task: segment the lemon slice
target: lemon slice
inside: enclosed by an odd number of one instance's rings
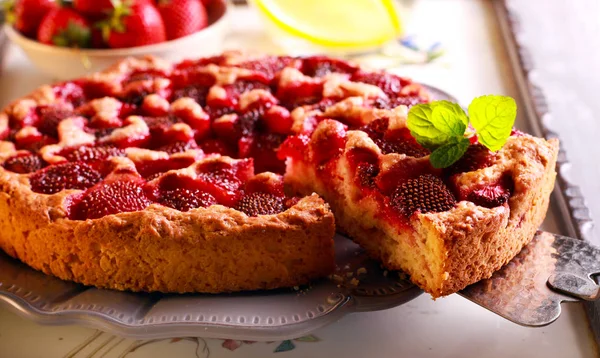
[[[259,0],[252,0],[255,5],[275,26],[291,35],[301,38],[321,46],[343,48],[362,48],[379,46],[401,35],[401,27],[397,9],[394,0]]]

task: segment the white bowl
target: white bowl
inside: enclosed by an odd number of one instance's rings
[[[226,0],[214,0],[208,10],[209,26],[193,34],[174,40],[152,45],[120,49],[76,49],[52,46],[37,42],[22,35],[10,25],[5,25],[4,30],[10,40],[21,48],[33,64],[42,72],[59,80],[78,78],[90,73],[100,71],[121,59],[131,56],[152,55],[171,61],[178,61],[188,58],[201,57],[216,54],[222,51],[223,40],[228,31],[228,5]]]

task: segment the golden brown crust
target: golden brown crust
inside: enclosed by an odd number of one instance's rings
[[[304,198],[291,208],[279,214],[250,217],[235,210],[220,206],[215,206],[182,212],[155,204],[143,211],[111,215],[95,220],[77,221],[66,219],[65,202],[72,190],[53,195],[41,195],[29,191],[27,178],[0,169],[0,226],[4,232],[0,239],[0,248],[34,268],[61,278],[99,287],[138,291],[183,292],[222,292],[290,287],[307,283],[311,280],[331,273],[334,265],[333,248],[334,219],[326,204],[315,195]]]
[[[444,241],[444,248],[447,253],[445,271],[450,275],[441,288],[432,294],[434,297],[446,295],[457,291],[474,282],[491,277],[493,273],[511,260],[533,237],[545,218],[556,176],[555,167],[558,151],[558,139],[546,140],[526,136],[511,139],[499,153],[501,158],[492,170],[498,176],[508,171],[513,179],[515,188],[513,194],[506,205],[494,215],[486,215],[484,208],[478,207],[471,203],[463,207],[463,212],[459,214],[454,212],[437,214],[425,214],[428,218],[421,221],[428,229],[437,231]]]

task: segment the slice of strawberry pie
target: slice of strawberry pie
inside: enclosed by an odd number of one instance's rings
[[[506,98],[481,97],[470,107],[471,123],[459,107],[443,102],[414,106],[409,115],[404,105],[386,112],[373,110],[366,112],[358,105],[346,105],[345,116],[331,116],[331,108],[320,115],[315,131],[291,137],[281,146],[280,155],[288,158],[285,180],[299,193],[319,193],[330,205],[335,214],[338,229],[348,235],[389,270],[401,270],[409,274],[412,281],[435,298],[459,291],[468,285],[488,277],[514,257],[532,238],[545,216],[555,177],[555,165],[558,148],[557,140],[545,140],[511,130],[516,108],[509,103],[506,111],[491,99],[504,103]],[[361,111],[368,124],[358,123],[347,115]],[[500,120],[485,118],[486,114],[505,115],[512,111],[512,119]],[[499,149],[498,138],[506,143]],[[489,129],[498,128],[497,134]]]

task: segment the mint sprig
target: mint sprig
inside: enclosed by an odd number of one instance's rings
[[[431,150],[430,160],[432,165],[437,168],[445,168],[459,160],[465,153],[470,143],[469,138],[477,134],[480,143],[492,151],[497,151],[505,144],[510,134],[515,121],[517,108],[514,99],[504,96],[488,95],[474,99],[468,107],[469,117],[458,104],[447,101],[435,101],[430,103],[415,105],[409,110],[407,124],[408,128],[419,144]],[[473,130],[468,130],[469,122]]]

